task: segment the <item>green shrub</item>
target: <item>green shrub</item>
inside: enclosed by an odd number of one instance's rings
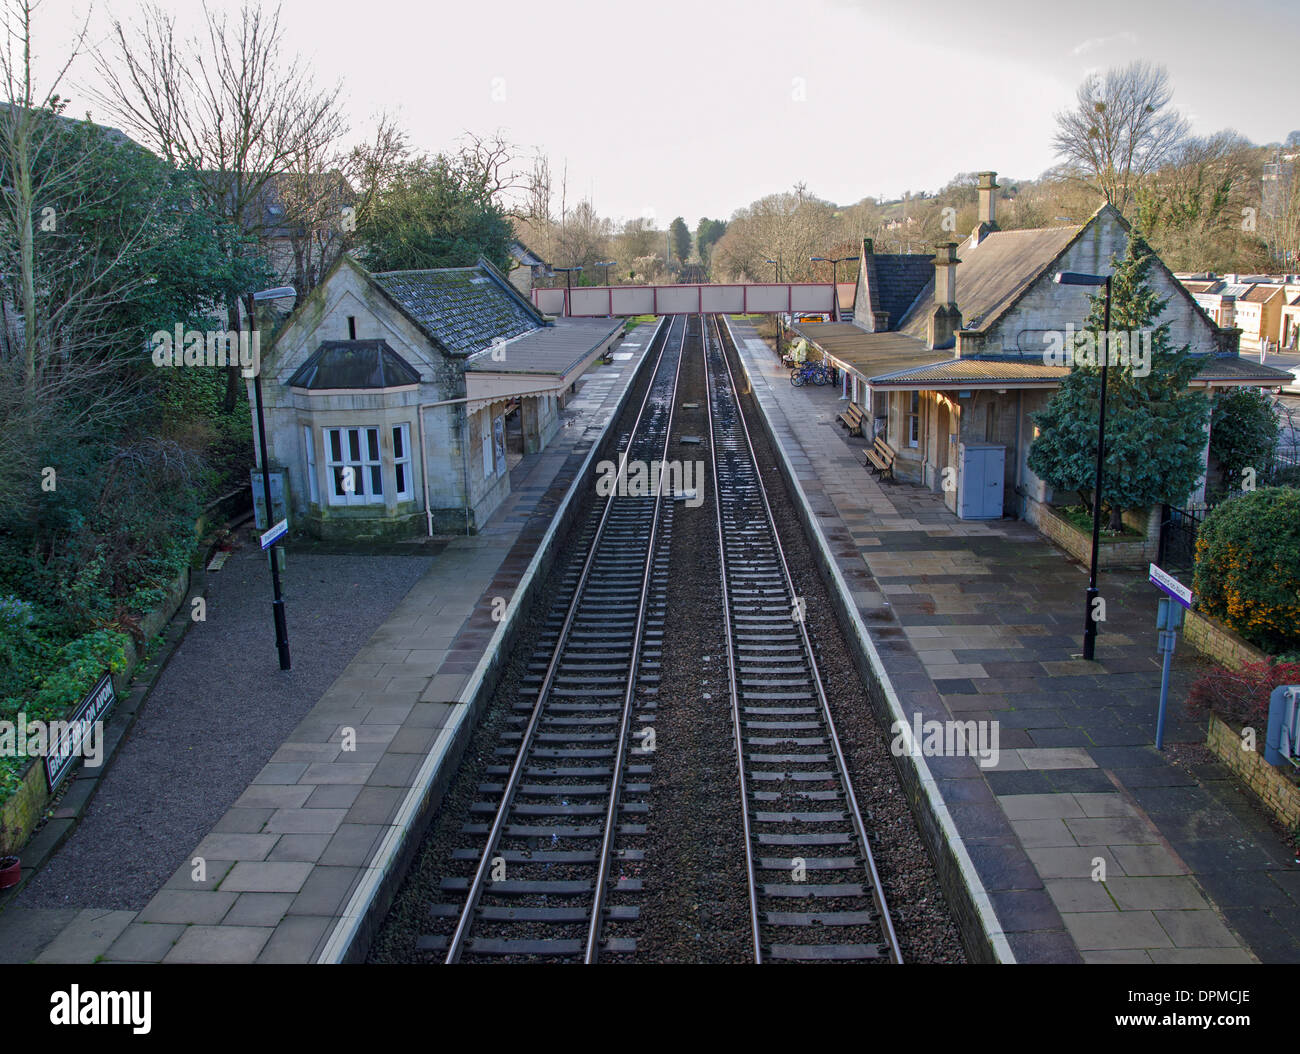
[[[1240,635],[1274,655],[1300,647],[1300,490],[1271,486],[1225,502],[1213,509],[1197,532],[1195,583],[1198,609],[1223,621]]]
[[[1251,468],[1261,477],[1271,463],[1278,444],[1280,429],[1271,399],[1256,389],[1234,388],[1216,393],[1213,405],[1210,450],[1222,470],[1224,487],[1229,491],[1241,490],[1244,469]]]

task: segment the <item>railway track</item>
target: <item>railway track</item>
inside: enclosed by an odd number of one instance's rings
[[[710,315],[704,326],[709,419],[733,724],[737,751],[749,888],[751,936],[756,960],[901,962],[901,953],[818,667],[815,652],[778,535],[716,319]]]
[[[473,867],[472,874],[444,876],[440,891],[451,898],[430,908],[435,927],[455,927],[421,937],[418,950],[445,954],[446,963],[482,960],[596,962],[601,953],[628,954],[635,950],[634,938],[601,939],[605,921],[636,921],[637,906],[605,907],[611,887],[635,893],[639,877],[612,878],[613,867],[637,871],[645,851],[634,844],[645,831],[651,752],[639,745],[633,724],[651,725],[661,649],[673,502],[659,487],[650,495],[619,489],[610,494],[591,521],[578,551],[587,553],[580,566],[570,568],[545,626],[496,753],[501,762],[489,766],[462,834],[482,841],[456,850],[453,858]],[[681,362],[693,319],[675,318],[660,340],[653,376],[621,454],[622,463],[666,461]]]

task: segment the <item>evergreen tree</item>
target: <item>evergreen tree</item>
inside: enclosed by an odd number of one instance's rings
[[[1202,475],[1209,402],[1205,394],[1187,387],[1201,363],[1186,346],[1170,347],[1170,323],[1156,324],[1166,304],[1147,281],[1154,254],[1135,231],[1112,276],[1111,333],[1128,333],[1136,340],[1150,333],[1149,373],[1143,370],[1138,356],[1117,364],[1115,350],[1111,352],[1107,380],[1105,451],[1102,484],[1103,515],[1108,514],[1111,529],[1120,529],[1122,512],[1162,502],[1177,503],[1185,500]],[[1095,479],[1102,351],[1109,343],[1103,338],[1104,290],[1098,291],[1080,337],[1092,341],[1098,353],[1084,362],[1077,355],[1071,370],[1045,408],[1031,416],[1041,432],[1029,451],[1030,469],[1056,490],[1075,490],[1090,501]]]
[[[679,216],[673,220],[670,226],[670,233],[674,252],[681,263],[685,263],[690,255],[691,241],[691,234],[683,218]]]

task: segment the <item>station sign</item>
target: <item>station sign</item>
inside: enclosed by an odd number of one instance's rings
[[[261,542],[261,548],[265,550],[271,547],[274,543],[287,534],[288,526],[287,519],[282,519],[272,527],[260,536]]]
[[[48,787],[52,793],[68,774],[74,761],[82,755],[83,745],[90,740],[95,723],[101,721],[114,704],[116,697],[110,672],[105,672],[66,722],[51,722],[51,727],[58,726],[59,734],[49,742],[44,761]]]
[[[1149,581],[1186,609],[1191,609],[1193,596],[1192,590],[1181,583],[1152,562],[1149,566]]]

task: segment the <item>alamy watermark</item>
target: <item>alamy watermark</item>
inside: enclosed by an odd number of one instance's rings
[[[1101,335],[1091,330],[1076,330],[1073,324],[1067,324],[1064,331],[1052,330],[1045,333],[1043,339],[1045,347],[1043,358],[1045,365],[1070,368],[1076,365],[1091,367],[1101,365],[1103,355],[1108,366],[1130,367],[1134,377],[1145,377],[1151,373],[1152,333],[1151,329],[1131,330],[1111,330]],[[1105,347],[1099,350],[1098,343]]]
[[[958,757],[976,757],[981,768],[992,768],[998,764],[1000,755],[999,744],[1000,735],[999,724],[996,720],[941,721],[937,720],[923,720],[920,713],[914,713],[912,726],[901,720],[894,721],[890,730],[895,734],[890,749],[895,756]]]
[[[597,463],[597,494],[602,497],[613,495],[621,497],[653,497],[659,495],[661,486],[664,493],[676,497],[682,497],[686,506],[692,508],[698,507],[704,503],[703,488],[705,469],[703,461],[629,461],[620,463],[608,460]]]
[[[149,339],[153,346],[152,359],[156,367],[215,367],[240,366],[244,377],[249,378],[256,376],[260,369],[260,333],[255,329],[250,336],[248,330],[185,330],[183,324],[177,323],[173,331],[158,330]]]
[[[82,757],[88,767],[97,767],[102,764],[104,744],[103,722],[27,720],[27,713],[19,711],[16,721],[0,721],[0,757]]]

